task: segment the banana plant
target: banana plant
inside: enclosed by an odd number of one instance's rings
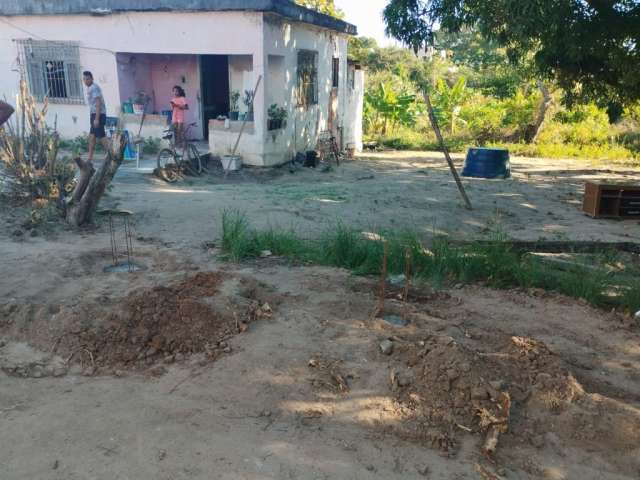
[[[380,131],[384,135],[391,129],[392,132],[398,125],[413,126],[416,122],[416,118],[419,112],[419,108],[416,100],[416,96],[405,90],[398,92],[395,91],[390,82],[381,82],[375,87],[370,89],[365,96],[365,111],[368,117],[369,127],[375,131]]]
[[[451,87],[442,79],[438,80],[432,95],[436,115],[440,123],[448,126],[451,134],[455,134],[455,127],[461,108],[465,101],[469,99],[471,92],[467,89],[466,78],[462,75]]]

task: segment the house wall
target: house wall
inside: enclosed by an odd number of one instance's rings
[[[266,81],[268,96],[267,106],[277,102],[288,110],[288,118],[286,128],[281,131],[265,132],[265,161],[267,165],[279,164],[291,160],[296,152],[303,152],[316,147],[318,133],[328,129],[328,124],[332,87],[332,62],[334,57],[340,58],[340,71],[337,95],[338,100],[336,126],[346,132],[345,123],[355,116],[347,117],[348,100],[347,83],[347,57],[348,35],[303,24],[294,23],[272,15],[265,15],[265,53],[268,75]],[[298,50],[310,50],[318,52],[318,105],[303,107],[297,106],[297,54]],[[280,56],[282,60],[273,56]]]
[[[358,151],[362,151],[363,147],[363,114],[365,86],[365,74],[364,70],[355,70],[355,84],[353,90],[348,84],[347,89],[347,102],[346,111],[344,117],[344,148],[352,146]]]
[[[17,48],[14,39],[24,39],[31,36],[39,39],[80,42],[80,68],[93,70],[95,80],[102,88],[109,116],[119,116],[121,100],[134,96],[136,78],[156,94],[156,109],[161,112],[173,84],[180,84],[185,75],[185,87],[192,110],[188,114],[190,119],[200,120],[200,93],[198,55],[229,55],[231,90],[252,90],[258,77],[263,77],[254,102],[255,121],[243,136],[238,152],[248,164],[263,166],[280,164],[290,160],[296,152],[315,148],[318,132],[327,129],[332,86],[332,57],[340,57],[340,80],[336,123],[344,134],[344,144],[351,143],[346,136],[357,136],[358,128],[346,128],[358,114],[347,114],[349,106],[358,105],[349,99],[347,89],[347,35],[259,12],[130,12],[98,16],[85,15],[0,17],[9,23],[0,22],[0,94],[15,99],[19,81]],[[302,107],[297,106],[297,52],[301,49],[318,51],[319,100],[317,105]],[[86,133],[88,129],[88,107],[83,105],[50,104],[48,118],[51,124],[55,117],[62,137],[72,137]],[[126,52],[131,55],[151,54],[177,56],[156,64],[138,65],[135,79],[127,64],[118,63],[116,52]],[[234,142],[235,132],[222,130],[218,125],[210,131],[210,147],[213,154],[225,154]],[[282,105],[289,111],[286,128],[273,132],[267,132],[267,108],[272,102]]]
[[[236,91],[240,93],[239,106],[239,112],[246,113],[248,109],[246,105],[243,103],[244,93],[246,91],[254,91],[256,80],[253,70],[253,58],[250,56],[230,56],[229,59],[230,93]]]
[[[80,41],[80,59],[81,69],[93,70],[95,81],[101,86],[106,102],[108,115],[119,116],[121,98],[130,96],[126,91],[121,94],[116,52],[160,54],[192,54],[252,55],[259,60],[252,65],[256,74],[264,73],[262,60],[263,41],[262,14],[258,12],[130,12],[101,16],[76,15],[0,17],[8,23],[0,22],[0,96],[15,98],[18,92],[19,79],[17,46],[13,40],[30,38],[57,41]],[[83,105],[50,104],[48,118],[51,125],[56,117],[59,131],[63,137],[72,137],[83,134],[88,130],[88,107]],[[190,81],[193,69],[188,76],[188,92],[198,105],[200,97],[200,86],[194,77],[193,87]],[[174,82],[176,78],[163,79],[162,74],[156,94],[164,95],[165,86]],[[264,108],[264,93],[262,88],[256,98],[255,107],[256,111]]]

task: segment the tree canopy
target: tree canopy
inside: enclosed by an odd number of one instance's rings
[[[640,100],[640,0],[480,0],[390,0],[384,12],[387,33],[417,50],[434,43],[434,32],[439,29],[451,32],[459,32],[466,28],[475,28],[487,39],[505,48],[510,60],[515,62],[527,58],[531,58],[539,75],[556,80],[565,91],[567,100],[631,103]]]
[[[344,13],[339,9],[335,5],[334,0],[296,0],[296,3],[307,8],[312,9],[324,14],[337,18],[341,19],[344,17]]]

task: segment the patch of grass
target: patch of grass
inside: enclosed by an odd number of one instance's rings
[[[411,256],[414,277],[428,280],[435,284],[482,282],[494,288],[539,288],[582,299],[597,307],[620,308],[633,312],[640,309],[640,281],[630,279],[629,275],[589,269],[578,264],[571,270],[556,268],[512,247],[501,232],[495,232],[489,242],[466,245],[456,245],[443,238],[437,238],[427,247],[414,232],[362,232],[339,223],[327,230],[316,240],[301,239],[294,231],[271,229],[260,231],[251,228],[244,213],[236,210],[223,211],[223,224],[222,249],[227,258],[237,262],[245,259],[258,257],[262,251],[269,250],[276,255],[327,266],[344,268],[361,275],[376,275],[380,273],[384,254],[384,241],[388,244],[389,253],[387,261],[389,274],[404,273],[407,253]]]
[[[263,251],[270,250],[274,255],[301,258],[305,255],[305,244],[293,231],[284,231],[272,229],[261,231],[251,229],[244,213],[237,210],[224,210],[222,216],[223,231],[222,242],[222,249],[228,259],[237,262],[244,259],[258,257]]]

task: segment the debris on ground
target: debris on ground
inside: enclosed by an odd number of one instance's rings
[[[379,345],[381,353],[384,355],[391,355],[393,352],[394,348],[394,344],[391,340],[385,339]]]
[[[308,361],[308,366],[314,371],[315,375],[311,382],[314,387],[321,389],[326,389],[338,393],[345,393],[350,390],[347,379],[348,375],[342,372],[340,367],[342,362],[339,360],[326,359],[319,355],[316,355]]]

